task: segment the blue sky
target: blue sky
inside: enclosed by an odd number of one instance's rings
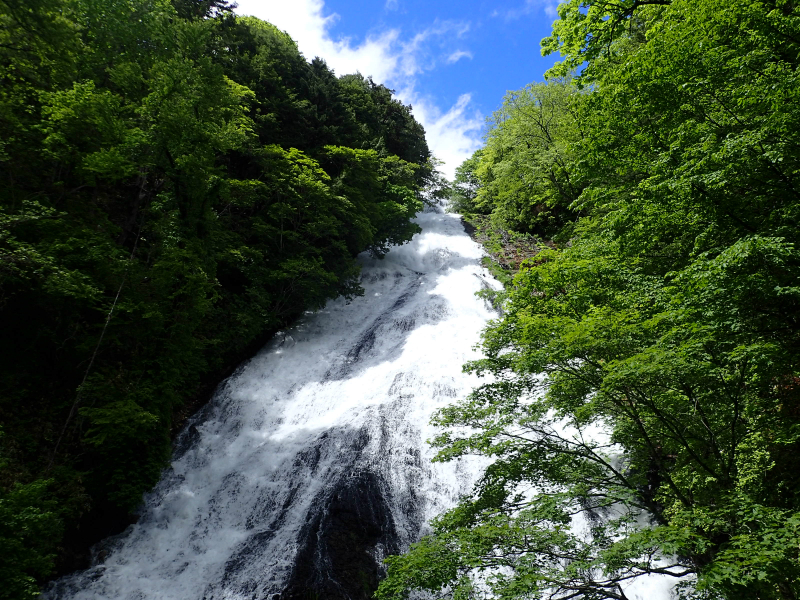
[[[393,88],[404,103],[413,105],[415,117],[425,126],[429,144],[437,157],[445,161],[444,171],[448,175],[481,144],[485,117],[499,106],[506,92],[543,79],[543,74],[558,57],[541,57],[539,41],[548,34],[555,16],[556,0],[377,0],[370,2],[351,0],[237,0],[239,14],[251,14],[271,22],[291,35],[307,59],[320,55],[339,75],[357,71]]]

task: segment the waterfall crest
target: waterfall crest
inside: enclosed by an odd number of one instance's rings
[[[408,244],[393,248],[382,261],[361,256],[364,296],[348,302],[340,298],[278,335],[220,387],[212,401],[189,423],[178,438],[172,463],[153,492],[146,497],[141,519],[116,539],[106,542],[94,567],[54,582],[44,596],[49,599],[190,600],[294,599],[311,597],[352,599],[368,597],[378,581],[383,556],[400,551],[421,534],[428,519],[453,505],[469,489],[486,462],[478,458],[432,465],[432,451],[425,442],[435,434],[428,422],[433,411],[467,395],[479,380],[461,372],[461,365],[478,356],[473,348],[486,321],[496,316],[491,307],[474,295],[479,289],[499,286],[478,263],[483,250],[464,233],[459,217],[438,211],[421,212],[416,218],[423,230]]]

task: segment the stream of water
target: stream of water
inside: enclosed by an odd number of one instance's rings
[[[478,379],[460,372],[463,363],[474,357],[480,331],[495,312],[474,293],[487,286],[499,287],[478,263],[483,250],[466,235],[458,216],[430,210],[416,216],[424,231],[404,246],[394,247],[382,261],[361,256],[363,296],[348,302],[340,298],[281,333],[221,386],[212,402],[194,418],[179,437],[171,465],[154,491],[147,496],[140,521],[102,548],[103,561],[84,572],[59,580],[47,594],[50,598],[137,600],[193,600],[309,597],[310,590],[325,598],[350,597],[375,584],[382,556],[399,551],[418,536],[427,519],[453,505],[470,488],[483,464],[478,460],[432,465],[432,451],[425,442],[435,433],[428,424],[432,411],[468,394]]]
[[[430,518],[455,504],[470,488],[486,463],[478,458],[431,464],[432,451],[426,443],[435,433],[428,423],[433,411],[467,395],[480,380],[461,371],[463,363],[478,356],[473,349],[486,322],[498,315],[474,293],[486,287],[500,287],[479,264],[483,250],[467,236],[458,216],[430,210],[416,216],[423,230],[409,243],[392,249],[382,261],[361,256],[363,296],[348,302],[340,298],[278,335],[219,388],[213,400],[192,419],[178,439],[171,466],[145,502],[140,520],[121,535],[96,549],[96,565],[53,583],[43,597],[52,600],[288,600],[314,598],[353,600],[368,597],[381,575],[381,560],[417,539]],[[638,585],[634,596],[649,600],[668,597],[668,589]]]

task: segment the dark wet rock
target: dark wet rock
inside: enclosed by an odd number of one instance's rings
[[[279,600],[303,600],[314,599],[337,600],[368,600],[377,588],[383,569],[380,560],[384,555],[398,553],[396,530],[387,499],[388,487],[378,475],[367,471],[347,475],[320,500],[317,511],[312,514],[301,536],[301,546],[292,575],[283,593],[278,596]]]

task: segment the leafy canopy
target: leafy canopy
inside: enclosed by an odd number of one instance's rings
[[[468,399],[437,413],[439,461],[476,453],[494,458],[469,497],[433,523],[433,532],[404,556],[389,558],[389,574],[377,597],[404,598],[415,588],[452,598],[627,598],[626,587],[635,579],[659,574],[685,598],[795,598],[800,594],[798,444],[800,265],[797,230],[800,114],[798,70],[800,15],[794,3],[705,0],[653,2],[562,2],[553,35],[542,43],[546,51],[559,50],[566,57],[556,74],[585,65],[577,137],[563,140],[569,167],[557,176],[561,183],[581,182],[561,243],[530,260],[508,290],[502,316],[485,330],[482,346],[487,357],[466,367],[489,378]],[[508,145],[510,177],[544,176],[542,162]],[[500,193],[484,189],[485,207],[497,219],[519,228]],[[496,168],[484,158],[496,142],[491,135],[474,173]],[[507,101],[513,119],[523,123],[522,112]],[[519,126],[524,134],[537,132],[535,122]]]
[[[356,254],[365,251],[381,256],[391,244],[405,243],[418,229],[410,220],[429,191],[440,184],[420,125],[388,89],[358,75],[336,76],[320,58],[308,62],[288,35],[267,22],[234,16],[227,0],[0,0],[0,331],[0,421],[5,435],[0,440],[0,598],[32,597],[50,574],[79,568],[89,545],[124,528],[144,493],[157,481],[170,453],[170,435],[228,373],[278,328],[335,297],[361,294]]]

